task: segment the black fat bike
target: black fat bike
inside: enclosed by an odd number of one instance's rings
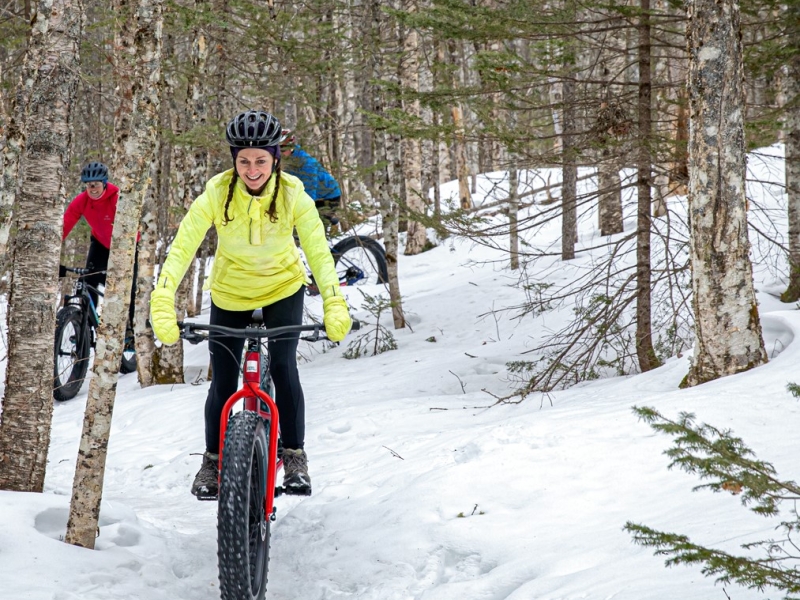
[[[387,284],[389,280],[387,260],[385,250],[378,241],[367,236],[359,235],[351,235],[341,239],[331,246],[331,250],[340,286],[355,286],[367,284]],[[309,295],[318,295],[319,292],[309,269],[309,277],[312,282],[306,290]],[[332,225],[339,224],[339,219],[335,216],[320,214],[321,218]]]
[[[98,290],[85,282],[81,276],[92,273],[91,269],[67,267],[62,266],[64,271],[80,275],[74,285],[72,295],[65,295],[63,305],[57,312],[54,346],[54,368],[53,395],[55,400],[64,401],[74,398],[79,392],[88,371],[91,349],[95,347],[99,322],[97,311],[89,291],[102,295]],[[119,372],[125,374],[136,371],[136,358],[133,331],[130,322],[126,330],[123,354]]]

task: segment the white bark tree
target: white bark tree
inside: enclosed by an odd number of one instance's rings
[[[400,63],[400,82],[404,90],[403,109],[416,126],[421,114],[420,102],[417,96],[420,84],[419,75],[420,66],[418,32],[412,27],[405,26],[403,38],[403,57]],[[403,175],[405,182],[405,204],[413,213],[426,214],[426,204],[422,189],[422,146],[419,139],[413,135],[403,135],[402,142]],[[428,241],[425,224],[415,221],[413,217],[409,219],[405,255],[416,255],[424,250]],[[417,12],[417,3],[413,0],[403,2],[403,10],[411,14]]]
[[[93,549],[98,524],[107,451],[131,286],[134,252],[141,211],[147,191],[151,164],[155,153],[158,118],[161,59],[162,10],[161,0],[140,0],[136,3],[118,0],[116,15],[122,25],[116,46],[118,53],[116,67],[119,77],[119,94],[123,101],[116,125],[116,147],[120,153],[114,164],[120,188],[120,198],[116,215],[108,271],[103,317],[101,321],[78,458],[65,540],[71,544]],[[127,102],[131,112],[124,114]]]
[[[744,90],[739,8],[737,0],[690,0],[688,24],[690,120],[689,156],[689,203],[691,228],[690,249],[695,327],[695,345],[692,366],[682,385],[692,386],[746,370],[767,362],[753,283],[747,231],[745,185]]]
[[[65,170],[68,166],[71,135],[71,114],[78,83],[83,15],[81,0],[46,0],[38,4],[29,36],[24,69],[25,80],[22,103],[26,116],[19,140],[25,143],[19,147],[19,179],[14,182],[15,201],[18,208],[16,219],[17,232],[12,254],[12,275],[8,308],[8,353],[5,388],[0,425],[0,489],[42,492],[49,444],[53,405],[52,386],[55,311],[59,288],[57,275],[61,241]]]
[[[399,212],[396,200],[399,194],[392,184],[392,173],[400,171],[394,168],[397,139],[391,132],[383,131],[376,140],[375,154],[376,160],[384,165],[375,175],[375,185],[384,236],[384,246],[386,251],[390,298],[395,329],[405,328],[405,322],[398,280],[399,228]],[[384,34],[385,24],[379,1],[373,0],[370,6],[372,19],[370,26],[373,41],[379,42]],[[370,66],[373,81],[379,81],[390,74],[386,58],[378,51],[372,59]],[[385,94],[376,86],[372,86],[373,110],[376,114],[380,114],[387,109]]]

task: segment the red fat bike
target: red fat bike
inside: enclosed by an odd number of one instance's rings
[[[246,339],[242,387],[229,398],[222,411],[220,432],[218,534],[219,581],[222,600],[262,600],[266,592],[270,543],[270,525],[276,518],[275,497],[283,492],[276,484],[278,472],[283,465],[279,452],[279,424],[278,411],[272,396],[274,390],[269,373],[269,360],[266,339],[306,332],[311,334],[301,338],[310,341],[325,339],[323,324],[288,326],[266,329],[263,325],[261,310],[255,310],[251,327],[239,329],[207,324],[179,323],[182,338],[194,344],[207,340],[210,332]],[[358,329],[358,323],[353,321],[353,329]]]

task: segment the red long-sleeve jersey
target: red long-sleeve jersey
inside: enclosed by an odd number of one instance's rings
[[[90,226],[92,235],[106,248],[110,248],[113,228],[119,194],[119,188],[111,183],[107,183],[107,187],[99,199],[93,200],[85,190],[77,195],[69,204],[64,215],[62,241],[65,239],[80,219],[84,217]]]

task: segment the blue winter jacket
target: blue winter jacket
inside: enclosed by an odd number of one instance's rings
[[[306,193],[315,201],[320,201],[332,199],[337,199],[341,197],[341,191],[337,182],[322,166],[317,160],[302,149],[299,145],[295,145],[292,154],[282,159],[282,170],[300,179],[303,184]]]

